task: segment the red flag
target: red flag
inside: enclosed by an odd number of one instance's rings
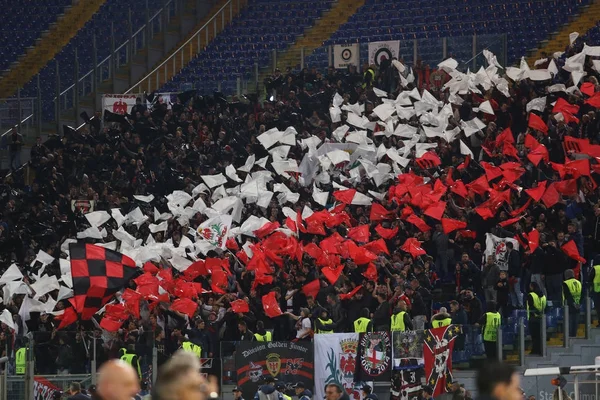
[[[478,178],[470,183],[466,185],[468,189],[480,195],[484,195],[490,188],[487,178],[484,174]]]
[[[171,305],[171,310],[179,312],[187,315],[192,319],[194,315],[198,306],[196,302],[188,298],[182,298],[180,299],[176,299]]]
[[[505,220],[506,221],[502,221],[498,224],[502,227],[505,227],[513,224],[517,222],[521,219],[523,218],[523,216],[520,216],[509,219]]]
[[[379,254],[384,253],[389,255],[390,254],[386,244],[384,240],[383,239],[380,239],[369,242],[362,247],[375,254]]]
[[[369,241],[369,225],[365,224],[366,225],[362,225],[349,229],[347,233],[347,237],[354,240],[354,241],[359,242],[365,243]]]
[[[544,121],[537,115],[533,113],[529,113],[528,127],[529,127],[538,131],[543,132],[546,136],[548,133],[548,128]]]
[[[335,199],[345,204],[351,204],[354,197],[356,193],[356,189],[348,189],[344,190],[340,190],[333,192],[333,195]]]
[[[427,208],[424,214],[433,218],[437,220],[441,220],[446,208],[446,202],[442,201],[438,201]]]
[[[537,147],[540,143],[530,134],[526,134],[525,137],[524,146],[529,149],[531,150]]]
[[[321,269],[322,274],[326,277],[329,282],[333,285],[336,283],[340,276],[344,268],[342,264],[338,265],[334,268],[325,267]]]
[[[370,221],[378,221],[385,220],[393,218],[394,213],[393,212],[388,210],[380,204],[376,203],[371,204],[370,217]]]
[[[513,144],[509,143],[505,143],[503,147],[502,152],[505,156],[510,157],[512,157],[518,160],[520,160],[517,149],[515,148]]]
[[[465,229],[468,223],[457,220],[446,218],[442,218],[441,223],[442,223],[443,231],[447,234],[459,229]]]
[[[510,214],[512,217],[516,217],[516,216],[521,214],[531,205],[532,199],[530,198],[519,208],[510,212]]]
[[[140,319],[140,302],[143,297],[140,293],[129,288],[126,288],[121,297],[125,303],[127,310],[133,314],[136,318]]]
[[[159,272],[159,268],[151,262],[149,261],[145,263],[143,267],[144,272],[147,272],[153,275],[157,274]]]
[[[547,149],[543,144],[539,144],[539,145],[528,153],[527,158],[536,166],[538,166],[539,162],[543,159],[545,162],[549,162],[549,154]]]
[[[368,264],[368,263],[377,259],[377,256],[370,251],[363,247],[358,247],[352,240],[347,240],[346,242],[349,254],[349,255],[357,265]]]
[[[575,180],[581,176],[590,176],[590,164],[589,159],[580,159],[565,163],[565,167],[571,174]]]
[[[569,240],[568,242],[561,246],[562,251],[568,256],[573,259],[583,263],[587,262],[586,261],[586,259],[581,256],[578,251],[577,246],[573,240]]]
[[[577,180],[575,179],[568,179],[570,180],[565,180],[557,182],[554,183],[556,190],[560,193],[564,195],[569,196],[577,194]]]
[[[59,320],[60,322],[59,327],[58,325],[57,330],[59,330],[69,326],[77,321],[78,317],[76,312],[74,308],[69,306],[65,308],[63,313],[54,317],[55,320]]]
[[[226,289],[228,285],[228,277],[226,272],[222,270],[213,270],[211,277],[211,288],[213,292],[220,294],[226,294]]]
[[[540,235],[538,231],[534,228],[528,235],[528,245],[531,253],[533,253],[539,246],[539,239]]]
[[[369,263],[367,269],[362,275],[369,280],[375,282],[377,279],[377,270],[374,264],[373,263]]]
[[[362,290],[362,285],[358,285],[350,292],[346,294],[340,294],[339,297],[340,300],[346,300],[351,299],[361,288]]]
[[[555,183],[553,183],[549,185],[541,199],[545,206],[548,208],[552,207],[554,205],[559,202],[560,198],[560,194],[558,192],[555,187]]]
[[[448,325],[450,326],[427,330],[424,336],[425,337],[423,349],[425,380],[433,390],[434,397],[446,392],[447,386],[452,380],[452,356],[455,338],[462,333],[460,325]]]
[[[226,248],[232,251],[238,251],[239,249],[239,247],[235,239],[231,237],[227,239],[226,244]]]
[[[431,230],[431,227],[426,224],[424,220],[418,217],[414,214],[411,214],[405,221],[409,222],[417,227],[420,231],[425,232]]]
[[[584,101],[584,104],[588,104],[596,108],[600,108],[600,92],[599,92],[597,93],[596,93],[588,99]]]
[[[593,83],[589,82],[585,82],[581,85],[580,90],[581,92],[591,97],[592,96],[594,96],[595,92],[595,86]]]
[[[476,239],[477,235],[477,233],[473,231],[469,230],[459,230],[456,235],[459,236],[463,236],[461,237],[472,239]]]
[[[275,292],[270,292],[262,296],[263,309],[266,315],[271,318],[277,317],[283,314],[277,301]]]
[[[319,278],[314,280],[308,283],[303,286],[302,291],[304,293],[306,297],[311,297],[316,298],[317,295],[321,287]]]
[[[496,138],[496,146],[499,147],[501,146],[505,143],[510,143],[514,144],[515,140],[512,132],[510,127],[508,127],[499,134]]]
[[[565,113],[571,114],[572,115],[576,115],[579,111],[579,106],[571,104],[562,98],[558,98],[552,110],[552,113],[555,114],[561,112],[565,115]]]
[[[378,225],[375,229],[375,230],[382,238],[387,239],[391,239],[397,235],[399,228],[397,227],[390,229],[385,228],[380,225]]]
[[[279,222],[275,221],[276,222],[269,222],[264,225],[260,228],[258,230],[254,231],[254,233],[257,237],[262,239],[263,238],[274,232],[274,231],[280,227],[280,226]]]
[[[248,303],[244,300],[243,299],[239,299],[230,303],[232,311],[235,313],[247,313],[250,311]]]
[[[489,181],[502,176],[502,170],[498,167],[494,166],[494,165],[484,161],[480,163],[483,168],[484,168],[487,179]]]
[[[450,190],[454,193],[464,198],[468,197],[468,193],[467,189],[464,184],[461,180],[457,180],[452,184],[450,186]]]
[[[535,188],[525,189],[525,192],[533,199],[538,202],[539,202],[543,195],[546,190],[547,181],[543,181],[538,183],[538,184]]]
[[[423,154],[424,155],[419,158],[415,160],[415,162],[419,168],[424,169],[428,169],[436,167],[441,165],[441,160],[437,154],[431,150]]]
[[[183,274],[188,281],[191,281],[201,275],[204,276],[209,275],[209,271],[207,269],[205,265],[205,260],[198,260],[190,265],[183,273]]]
[[[488,207],[490,206],[483,204],[474,208],[478,215],[479,215],[485,220],[490,219],[488,218],[493,218],[495,214],[495,212]]]
[[[100,322],[100,327],[109,332],[117,332],[121,327],[125,321],[126,320],[120,320],[114,319],[105,315]]]
[[[426,254],[425,250],[421,247],[421,244],[416,238],[413,237],[406,239],[405,243],[401,246],[401,250],[410,253],[413,258],[416,258],[421,255],[426,255]]]

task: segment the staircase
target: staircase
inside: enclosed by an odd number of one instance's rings
[[[65,13],[38,42],[36,46],[29,48],[23,57],[10,69],[0,79],[0,98],[8,98],[15,94],[18,88],[22,87],[34,77],[77,33],[85,24],[99,9],[104,4],[106,0],[86,0],[77,2],[71,7],[67,9]]]
[[[578,32],[581,36],[590,29],[595,26],[600,19],[600,1],[596,0],[593,3],[582,8],[579,13],[572,18],[570,22],[564,25],[559,31],[554,33],[549,40],[542,42],[541,46],[532,53],[528,60],[529,64],[532,65],[538,59],[542,58],[542,52],[551,56],[554,52],[562,52],[569,44],[569,34],[573,32]]]
[[[206,15],[190,32],[190,34],[183,38],[174,48],[175,50],[166,55],[156,63],[157,66],[149,73],[147,74],[128,90],[127,93],[140,93],[144,91],[149,93],[160,88],[174,76],[178,73],[222,31],[238,16],[241,10],[245,8],[247,4],[247,0],[219,0]]]
[[[288,67],[293,68],[300,64],[303,50],[306,57],[317,48],[323,45],[323,42],[329,38],[340,26],[348,21],[349,17],[356,13],[359,8],[365,4],[365,0],[339,0],[333,4],[330,10],[324,13],[322,17],[316,21],[315,25],[311,28],[281,55],[277,58],[276,62],[277,68],[283,71]],[[259,85],[263,85],[264,80],[273,72],[268,68],[261,72],[259,78]]]

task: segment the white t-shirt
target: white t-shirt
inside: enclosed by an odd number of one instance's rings
[[[300,338],[307,334],[310,330],[311,330],[312,326],[310,318],[303,318],[301,322],[301,328],[297,332],[296,338]]]

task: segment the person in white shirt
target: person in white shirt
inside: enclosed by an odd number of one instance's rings
[[[301,308],[300,316],[297,316],[289,312],[284,313],[289,316],[296,321],[296,340],[309,340],[312,334],[312,323],[310,319],[310,312],[308,308]]]

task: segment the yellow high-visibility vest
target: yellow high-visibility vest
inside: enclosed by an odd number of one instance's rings
[[[576,305],[580,304],[582,288],[582,284],[577,279],[573,278],[570,279],[565,281],[564,281],[570,292]],[[563,300],[564,298],[564,293],[563,295]]]
[[[594,292],[599,293],[600,293],[600,265],[596,265],[592,268],[594,268],[595,274],[593,282],[594,288]]]
[[[330,319],[324,320],[320,318],[318,318],[322,325],[332,324],[334,322]],[[332,330],[327,330],[317,329],[317,332],[315,333],[322,334],[334,333],[334,331]]]
[[[367,318],[363,317],[361,317],[354,321],[354,327],[355,333],[365,333],[367,332],[367,328],[371,320]]]
[[[538,317],[543,314],[546,307],[546,296],[544,295],[540,297],[536,293],[532,292],[528,293],[532,297],[534,305],[534,310],[532,310],[533,317],[534,316]],[[530,314],[529,305],[527,301],[527,312],[528,318],[530,318]]]
[[[189,341],[186,341],[182,343],[182,348],[187,351],[191,352],[195,354],[196,354],[200,359],[202,350],[201,346],[195,344]]]
[[[26,370],[26,354],[27,348],[23,347],[19,349],[18,349],[15,354],[15,360],[16,374],[19,375],[24,375]]]
[[[141,379],[142,375],[139,359],[136,354],[132,353],[127,353],[119,358],[123,361],[131,365],[138,373],[139,378]],[[133,362],[134,357],[137,357],[136,362],[134,366],[134,360]]]
[[[262,342],[268,342],[272,341],[272,333],[269,331],[267,331],[265,335],[261,335],[257,333],[254,334],[254,338],[255,337],[257,341]]]
[[[433,328],[436,328],[448,326],[451,324],[451,318],[444,318],[446,319],[438,320],[432,320],[431,323]]]
[[[497,341],[497,334],[498,328],[501,323],[501,315],[497,312],[493,313],[488,311],[486,314],[486,323],[484,328],[483,337],[483,341],[493,342]]]
[[[405,331],[406,329],[404,322],[404,315],[406,314],[405,310],[391,316],[391,331]]]

